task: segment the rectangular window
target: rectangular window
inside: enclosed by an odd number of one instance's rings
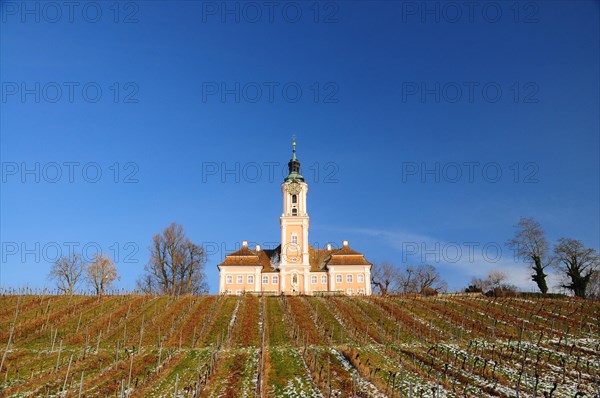
[[[317,276],[311,276],[311,282],[312,284],[316,284],[318,280]]]
[[[254,276],[252,275],[248,275],[247,280],[247,281],[249,284],[253,284],[254,282]]]
[[[352,283],[353,281],[353,275],[350,274],[346,275],[347,284],[348,283]]]
[[[239,275],[237,277],[237,282],[238,284],[242,284],[243,282],[243,276]]]
[[[358,295],[363,295],[365,294],[364,289],[359,289],[358,291]]]
[[[292,235],[291,238],[291,242],[292,244],[296,244],[298,243],[298,239],[297,235]]]
[[[342,275],[336,275],[336,281],[337,283],[341,283],[342,281]]]
[[[230,284],[233,283],[233,277],[231,275],[227,275],[229,276],[226,276],[226,283]]]
[[[242,290],[236,290],[236,294],[239,296],[243,295],[242,294]]]
[[[348,295],[350,296],[354,295],[354,293],[353,289],[348,289],[347,292]]]
[[[263,276],[262,279],[262,284],[268,284],[269,282],[269,277],[267,276]]]
[[[227,295],[231,295],[232,294],[232,290],[227,290],[226,293]]]
[[[327,284],[327,276],[325,275],[324,274],[321,278],[321,283],[323,284]]]
[[[278,276],[273,276],[272,279],[272,283],[274,284],[278,284]]]
[[[362,274],[358,274],[357,277],[357,281],[363,283],[364,281],[364,275]]]

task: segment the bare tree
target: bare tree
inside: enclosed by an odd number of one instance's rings
[[[600,299],[600,269],[598,269],[593,271],[586,289],[586,298]]]
[[[206,257],[203,247],[192,243],[185,233],[182,226],[174,222],[161,233],[153,236],[153,243],[150,249],[150,259],[145,268],[146,274],[139,279],[136,286],[143,292],[175,295],[186,294],[200,294],[208,291],[204,271]]]
[[[537,284],[540,291],[544,294],[549,290],[546,281],[547,274],[544,271],[551,263],[548,253],[549,246],[544,236],[544,232],[539,222],[532,218],[521,218],[518,224],[515,226],[516,230],[514,238],[508,241],[508,246],[514,249],[520,257],[528,261],[533,272],[532,279]]]
[[[485,278],[486,279],[482,278],[473,277],[471,280],[470,284],[465,290],[468,292],[485,292],[489,290],[491,286],[490,283],[489,279]]]
[[[397,284],[399,293],[409,294],[426,293],[433,291],[440,292],[447,290],[447,285],[433,265],[421,265],[417,266],[407,265],[403,272],[398,273],[398,282]]]
[[[418,292],[417,289],[416,272],[415,268],[411,265],[407,265],[402,272],[399,272],[397,276],[397,286],[396,293],[405,294],[415,294]]]
[[[428,290],[432,290],[436,292],[445,292],[447,289],[447,284],[441,277],[439,273],[434,266],[427,264],[423,265],[419,265],[416,269],[416,273],[417,287],[418,293],[424,293]]]
[[[381,295],[385,295],[392,292],[396,289],[396,285],[398,278],[398,269],[391,264],[387,262],[383,262],[380,264],[373,264],[371,271],[371,282],[373,286],[377,287]]]
[[[88,282],[95,290],[97,295],[103,295],[107,289],[111,288],[115,280],[119,280],[120,278],[117,273],[115,264],[106,256],[97,254],[92,262],[87,265],[86,270],[86,278]]]
[[[488,279],[489,283],[491,289],[500,289],[502,286],[507,277],[507,275],[505,272],[497,270],[492,270],[488,275]]]
[[[597,270],[600,265],[600,257],[595,249],[591,248],[585,248],[582,242],[578,240],[565,238],[560,238],[554,249],[555,256],[554,263],[568,278],[569,282],[562,287],[572,291],[576,297],[586,297],[586,290],[593,273]]]
[[[81,255],[77,253],[73,253],[68,256],[61,256],[52,266],[48,277],[56,282],[57,287],[60,292],[66,294],[73,295],[80,282],[85,269],[85,264],[81,257]]]
[[[507,275],[504,271],[496,270],[491,270],[486,278],[482,278],[472,277],[470,284],[465,290],[467,292],[481,292],[494,295],[509,291],[513,292],[518,290],[517,287],[506,282]]]
[[[146,294],[158,294],[159,290],[155,281],[155,278],[149,273],[145,273],[138,278],[136,282],[136,287],[141,293]]]

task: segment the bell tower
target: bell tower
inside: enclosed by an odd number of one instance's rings
[[[283,201],[283,210],[280,217],[281,235],[281,260],[280,264],[281,280],[281,290],[287,293],[308,293],[309,286],[308,281],[310,268],[308,242],[309,217],[307,211],[307,198],[308,186],[300,172],[300,162],[296,156],[296,141],[294,136],[292,143],[292,157],[288,163],[289,172],[281,186]]]

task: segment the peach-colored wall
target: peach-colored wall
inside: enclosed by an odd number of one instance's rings
[[[279,286],[280,282],[279,277],[279,273],[264,273],[262,274],[261,275],[261,282],[262,290],[269,290],[267,291],[279,290]],[[263,283],[262,280],[265,275],[268,279],[267,283]],[[273,280],[273,276],[277,276],[277,280],[274,284]]]
[[[248,267],[230,267],[233,269],[224,269],[229,267],[224,267],[220,272],[223,279],[222,289],[220,289],[220,293],[227,293],[228,289],[233,294],[239,291],[243,292],[269,291],[270,292],[275,291],[279,292],[280,277],[279,273],[261,273],[259,272],[257,277],[255,269]],[[250,275],[255,278],[254,282],[248,282],[248,276]],[[265,284],[262,283],[264,275],[268,277],[268,282]],[[227,276],[231,276],[231,282],[227,282]],[[238,277],[242,277],[242,283],[238,283]],[[258,290],[256,287],[256,281],[258,281]],[[276,281],[272,282],[275,275]]]
[[[355,273],[354,275],[353,282],[345,282],[345,273],[344,275],[343,282],[340,283],[336,281],[335,286],[332,290],[339,291],[341,290],[345,293],[349,293],[349,289],[353,289],[353,294],[355,295],[359,293],[359,289],[363,289],[363,294],[366,294],[367,290],[365,282],[358,282]]]
[[[220,286],[219,293],[226,293],[229,289],[232,294],[236,294],[239,290],[241,293],[249,291],[260,291],[260,280],[257,279],[261,277],[260,271],[262,267],[258,266],[228,266],[220,268]],[[228,277],[232,278],[228,282]],[[237,279],[241,277],[241,281]],[[249,277],[252,278],[250,282]]]
[[[285,281],[285,285],[283,289],[284,292],[288,293],[292,293],[294,288],[292,284],[293,275],[291,273],[287,275],[286,276]],[[304,293],[304,276],[302,273],[298,273],[298,279],[297,284],[295,288],[297,293]]]
[[[362,288],[365,295],[371,294],[370,283],[370,270],[368,266],[331,266],[328,273],[322,272],[308,273],[306,286],[305,290],[305,269],[301,266],[289,268],[280,272],[261,273],[261,267],[230,266],[221,268],[221,276],[220,293],[232,292],[230,294],[261,291],[293,293],[292,279],[294,270],[298,275],[298,281],[295,294],[311,294],[316,291],[341,291],[347,295],[352,288],[352,294],[357,295]],[[268,283],[263,284],[263,276],[268,276]],[[248,276],[253,276],[254,282],[248,282]],[[342,281],[337,283],[337,275],[341,275]],[[352,282],[348,282],[347,275],[352,275]],[[363,276],[363,281],[359,283],[359,275]],[[273,276],[277,276],[277,282],[273,283]],[[227,276],[231,276],[231,282],[227,281]],[[313,275],[318,279],[313,283]],[[238,277],[242,277],[241,283],[238,282]],[[325,275],[326,281],[322,282]]]
[[[232,282],[227,284],[227,277],[224,284],[224,291],[231,290],[234,295],[239,289],[243,292],[250,291],[255,291],[255,282],[248,282],[248,274],[238,274],[232,273]],[[242,277],[242,283],[238,283],[238,275]]]
[[[342,291],[348,294],[350,289],[352,289],[352,294],[359,294],[359,290],[362,289],[364,294],[370,294],[370,270],[366,269],[362,266],[339,266],[337,267],[330,267],[329,276],[330,277],[329,290],[338,291]],[[351,282],[348,281],[348,275],[352,276]],[[341,282],[338,282],[338,275],[341,275]],[[362,282],[358,280],[360,274],[362,277]]]
[[[314,292],[315,291],[325,291],[329,290],[328,287],[328,280],[327,273],[323,272],[318,272],[320,273],[310,273],[309,276],[309,287],[310,291]],[[313,284],[313,276],[317,276],[317,282]],[[321,281],[323,276],[325,276],[325,282]]]
[[[299,259],[295,262],[301,265],[302,261],[302,252],[303,242],[302,225],[287,225],[286,230],[286,240],[283,246],[289,262],[291,263],[293,257],[297,257]],[[297,246],[291,245],[293,233],[297,236]]]

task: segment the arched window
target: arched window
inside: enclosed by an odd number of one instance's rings
[[[295,195],[292,195],[292,203],[295,204],[297,203],[297,195],[293,194]]]
[[[297,210],[296,208],[292,208],[292,216],[297,216]]]

